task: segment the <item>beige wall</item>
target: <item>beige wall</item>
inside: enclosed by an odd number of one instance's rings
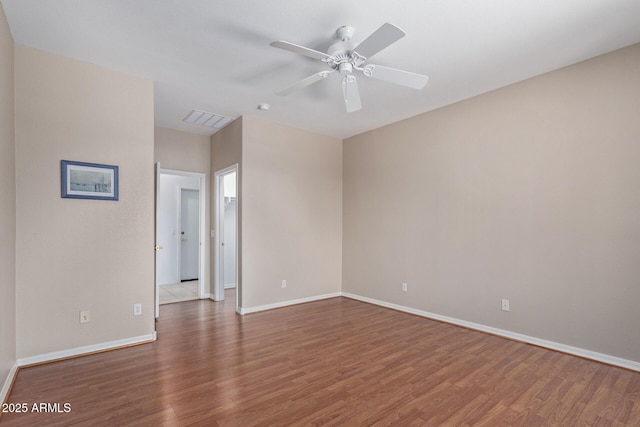
[[[211,223],[214,230],[217,226],[215,223],[215,199],[216,195],[215,176],[216,172],[231,166],[238,164],[239,168],[237,176],[238,186],[237,190],[238,216],[238,237],[237,248],[239,256],[237,260],[238,278],[237,288],[238,304],[242,307],[242,295],[241,291],[242,281],[242,169],[242,158],[243,118],[240,117],[222,129],[211,136],[211,184],[210,188],[211,202]],[[211,260],[212,271],[210,285],[210,289],[212,296],[214,293],[214,268],[215,262],[214,258],[215,254],[213,248],[213,239],[211,239],[212,243]]]
[[[162,168],[184,171],[203,173],[209,175],[211,167],[210,144],[210,137],[205,135],[200,135],[159,127],[154,128],[154,148],[155,162],[160,162]]]
[[[154,331],[153,240],[153,150],[153,82],[22,46],[15,46],[17,212],[17,354],[21,358],[150,334]],[[107,201],[64,199],[60,198],[60,163],[61,159],[119,165],[120,201]],[[91,310],[91,323],[79,324],[79,310]],[[133,316],[133,303],[142,303],[142,316]]]
[[[243,120],[242,153],[242,220],[243,238],[242,245],[243,279],[242,284],[243,308],[248,309],[258,306],[334,293],[341,290],[342,180],[342,140],[332,138],[262,121],[252,116],[244,116]],[[283,289],[280,282],[287,279],[287,288]]]
[[[640,362],[639,310],[640,244],[640,44],[345,140],[344,146],[344,291]],[[500,299],[511,299],[511,312],[501,312]],[[409,292],[401,292],[400,284],[407,281]]]
[[[165,128],[155,127],[154,132],[154,153],[155,163],[160,162],[160,168],[182,171],[202,173],[206,175],[205,179],[206,185],[210,186],[211,160],[210,137]],[[211,240],[209,236],[211,214],[210,209],[210,193],[209,188],[205,188],[205,230],[206,238],[204,242],[205,248],[205,260],[210,260]],[[206,284],[210,284],[211,263],[207,262],[204,268],[204,277],[200,279]],[[205,292],[210,292],[207,285]]]
[[[243,136],[243,125],[244,117],[240,117],[216,133],[211,136],[211,165],[212,173],[231,166],[242,162]]]
[[[13,41],[1,5],[0,6],[0,70],[0,223],[0,376],[0,388],[1,390],[16,360],[15,313],[15,244],[16,240],[15,227],[16,223],[15,164],[14,119],[14,54]]]

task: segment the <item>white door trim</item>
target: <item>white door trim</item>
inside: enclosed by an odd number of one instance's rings
[[[238,308],[239,295],[242,290],[242,287],[238,279],[238,270],[240,262],[238,249],[241,243],[238,239],[238,215],[240,203],[240,193],[238,183],[239,179],[239,163],[214,172],[214,222],[215,226],[214,239],[214,289],[213,298],[216,302],[224,300],[224,281],[222,265],[222,251],[220,250],[223,241],[224,199],[223,188],[224,176],[230,173],[236,172],[237,203],[236,216],[236,269],[235,273],[236,293],[236,312]]]
[[[155,305],[154,311],[155,313],[155,318],[159,318],[159,285],[158,262],[158,251],[161,250],[158,241],[159,208],[158,210],[160,190],[160,176],[161,166],[159,161],[155,165],[155,192],[156,190],[154,205],[155,203],[155,216],[154,239],[155,243],[154,250],[154,265],[155,269],[154,274],[154,283]]]

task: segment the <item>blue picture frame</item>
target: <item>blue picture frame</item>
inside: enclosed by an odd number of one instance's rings
[[[107,200],[117,201],[119,198],[119,173],[118,166],[65,160],[61,160],[61,198],[84,199]]]

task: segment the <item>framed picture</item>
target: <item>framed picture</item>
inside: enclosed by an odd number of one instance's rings
[[[105,200],[118,200],[118,166],[61,160],[61,176],[62,198],[92,199]]]

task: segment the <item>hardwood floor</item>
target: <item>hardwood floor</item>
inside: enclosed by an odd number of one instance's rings
[[[23,369],[19,373],[8,402],[17,403],[70,403],[71,413],[2,414],[0,426],[105,425],[314,426],[405,425],[430,426],[574,426],[640,426],[640,373],[618,368],[344,298],[337,298],[243,316],[235,315],[233,295],[222,304],[204,300],[162,306],[158,329],[159,339],[155,343]]]

